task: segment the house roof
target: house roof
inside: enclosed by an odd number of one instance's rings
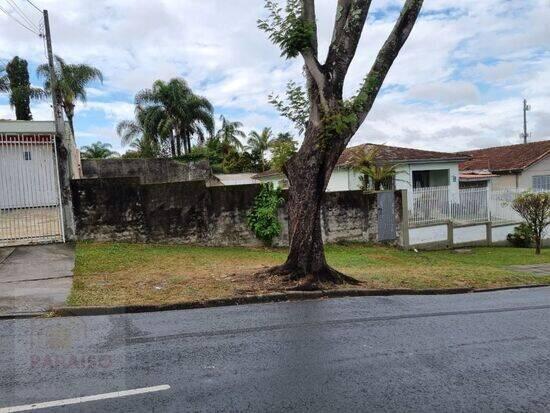
[[[484,170],[476,171],[478,170],[475,170],[471,171],[464,171],[460,172],[459,177],[460,181],[486,181],[492,179],[490,178],[498,177],[498,175],[493,174],[489,171],[488,170]]]
[[[7,120],[0,120],[0,133],[26,134],[39,133],[51,133],[55,134],[55,121],[29,121]],[[65,126],[68,131],[69,129],[69,125],[67,121],[65,121]]]
[[[259,184],[258,180],[254,179],[255,173],[239,173],[237,174],[215,174],[215,177],[218,178],[221,183],[226,186],[244,185],[251,184]]]
[[[550,153],[550,140],[540,141],[530,143],[488,148],[484,149],[462,152],[471,156],[471,159],[460,164],[460,171],[479,170],[486,169],[493,173],[509,173],[522,171],[537,162],[547,157]]]
[[[443,162],[447,161],[452,162],[460,162],[469,159],[468,155],[463,154],[429,151],[411,148],[399,147],[384,145],[367,143],[345,149],[337,162],[336,166],[345,168],[350,166],[354,156],[362,151],[376,148],[378,151],[378,160],[382,162],[397,163],[406,163]],[[273,171],[268,171],[255,175],[255,177],[264,177],[281,175],[281,172]]]
[[[372,149],[378,150],[378,160],[383,162],[398,163],[438,162],[449,161],[463,161],[469,159],[468,155],[463,154],[429,151],[411,148],[399,147],[384,145],[367,143],[367,144],[360,145],[348,148],[343,152],[337,163],[337,166],[349,166],[354,156],[359,152]]]

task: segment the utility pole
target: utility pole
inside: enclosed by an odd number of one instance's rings
[[[48,58],[48,62],[50,73],[50,82],[54,114],[56,138],[55,142],[57,153],[57,157],[61,198],[61,205],[63,214],[64,238],[69,241],[74,240],[75,233],[75,229],[72,200],[72,195],[70,183],[71,177],[71,157],[72,137],[68,135],[65,126],[62,104],[62,99],[58,85],[57,75],[55,70],[54,57],[52,46],[51,34],[48,11],[43,11],[45,36]]]
[[[523,133],[519,136],[524,139],[524,144],[528,143],[527,142],[528,137],[530,137],[530,134],[528,134],[527,129],[527,112],[531,110],[531,106],[527,104],[527,100],[525,98],[523,101]]]

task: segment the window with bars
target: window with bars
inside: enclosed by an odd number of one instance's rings
[[[29,151],[24,151],[24,160],[26,161],[28,161],[32,160],[31,152]]]
[[[538,190],[550,190],[550,175],[546,175],[542,176],[533,176],[533,189]]]

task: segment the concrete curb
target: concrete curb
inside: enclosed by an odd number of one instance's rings
[[[290,301],[298,301],[315,299],[372,296],[413,295],[438,295],[461,294],[472,292],[473,288],[454,288],[452,289],[428,289],[424,290],[402,289],[384,289],[380,290],[366,289],[349,289],[322,291],[293,291],[253,296],[247,296],[178,303],[163,305],[138,305],[103,307],[55,307],[50,312],[55,316],[65,317],[76,316],[89,316],[167,311],[207,308],[251,304]]]
[[[409,295],[449,295],[490,292],[533,288],[550,287],[550,283],[541,285],[524,285],[483,289],[464,288],[432,289],[417,290],[409,289],[347,289],[322,291],[291,291],[283,293],[273,293],[264,295],[223,298],[199,301],[176,303],[160,305],[99,306],[81,307],[55,307],[48,311],[40,313],[27,313],[0,315],[0,320],[13,319],[24,319],[51,316],[56,317],[89,316],[142,313],[219,307],[250,304],[269,303],[307,300],[327,298],[362,297]]]

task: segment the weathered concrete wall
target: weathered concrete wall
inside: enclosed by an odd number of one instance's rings
[[[176,182],[194,181],[199,180],[217,180],[213,175],[208,161],[201,161],[188,163],[184,163],[169,159],[108,159],[104,160],[82,160],[82,176],[87,179],[94,178],[123,178],[136,177],[140,178],[142,183],[146,184]]]
[[[140,184],[137,178],[115,179],[94,179],[76,180],[72,182],[78,238],[83,240],[87,239],[103,241],[158,242],[220,246],[258,246],[262,244],[247,226],[247,215],[260,189],[260,185],[247,185],[227,187],[207,187],[204,181],[167,183],[161,184]],[[377,242],[377,213],[376,194],[366,195],[359,191],[326,193],[321,215],[325,242],[358,241]],[[273,243],[278,246],[288,245],[288,214],[283,206],[279,211],[279,218],[283,227],[282,233]],[[396,192],[395,212],[397,220],[396,243],[399,243],[401,216],[401,192]]]

